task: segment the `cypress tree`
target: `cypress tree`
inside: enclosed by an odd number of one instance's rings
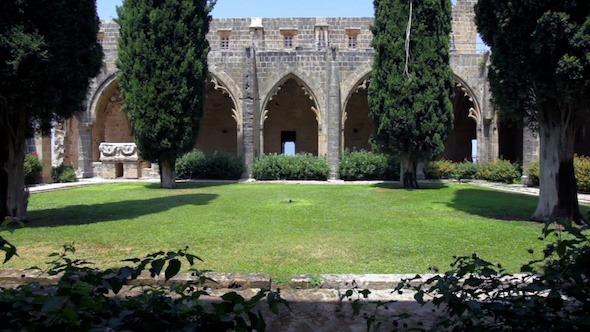
[[[453,113],[451,98],[453,91],[453,76],[449,63],[449,38],[451,30],[451,14],[452,6],[450,0],[374,0],[375,18],[372,30],[374,37],[372,43],[375,51],[372,77],[368,95],[370,111],[376,129],[372,139],[373,143],[379,150],[392,154],[397,154],[401,156],[400,180],[405,188],[417,188],[416,169],[418,161],[424,161],[435,156],[443,150],[445,141],[452,127]]]
[[[118,62],[122,94],[126,102],[124,109],[128,114],[134,133],[136,143],[143,158],[159,164],[162,188],[175,188],[175,162],[178,156],[191,150],[195,145],[205,100],[205,82],[208,71],[207,66],[207,57],[209,46],[206,36],[211,18],[209,14],[214,3],[206,0],[124,0],[122,6],[117,8],[120,31]]]

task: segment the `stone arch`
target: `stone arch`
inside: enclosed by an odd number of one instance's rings
[[[482,123],[481,109],[477,98],[473,90],[466,82],[466,81],[456,74],[454,74],[454,95],[452,100],[454,113],[454,118],[453,129],[446,141],[444,150],[438,157],[458,162],[461,162],[466,160],[476,162],[478,157],[478,143],[481,143],[479,138],[477,129]]]
[[[372,62],[364,64],[359,68],[351,75],[349,75],[347,79],[342,82],[341,87],[341,96],[346,96],[342,101],[342,110],[345,110],[348,102],[350,98],[356,91],[359,85],[366,79],[370,78],[372,71]]]
[[[112,73],[101,80],[94,91],[89,99],[90,100],[87,111],[88,115],[86,119],[90,124],[94,124],[96,120],[97,114],[97,109],[101,108],[100,102],[104,102],[103,97],[107,94],[118,84],[119,80],[116,73]]]
[[[204,113],[200,123],[200,129],[196,144],[196,147],[206,153],[212,153],[216,151],[223,151],[238,155],[242,154],[242,132],[243,118],[236,95],[237,92],[232,91],[219,76],[225,76],[219,72],[209,72],[206,81],[206,89],[207,97],[204,107]],[[230,86],[235,83],[230,81]]]
[[[341,137],[342,147],[346,150],[371,150],[370,138],[374,131],[374,125],[369,116],[368,95],[368,88],[372,71],[370,69],[361,76],[357,76],[354,84],[347,92],[342,110],[341,123]]]
[[[242,91],[236,82],[223,70],[218,66],[214,64],[209,64],[208,67],[209,71],[209,75],[215,78],[220,82],[222,82],[222,85],[225,92],[229,94],[233,101],[236,107],[240,107],[240,103],[238,101],[242,99]]]
[[[322,90],[320,86],[315,86],[310,82],[315,82],[310,76],[303,72],[296,70],[290,69],[271,75],[260,91],[261,102],[262,100],[261,109],[263,113],[266,106],[277,92],[282,84],[289,79],[292,78],[298,81],[305,90],[308,95],[312,97],[315,104],[315,107],[319,114],[319,120],[324,119],[324,113],[322,105],[324,105],[324,100]],[[261,125],[264,121],[262,119]]]
[[[305,152],[318,155],[322,152],[321,146],[325,145],[325,134],[322,128],[323,118],[319,105],[318,99],[307,83],[292,71],[277,80],[272,89],[268,89],[264,100],[260,119],[261,149],[264,153],[290,153],[285,150],[286,143],[290,142],[295,145],[293,152]]]

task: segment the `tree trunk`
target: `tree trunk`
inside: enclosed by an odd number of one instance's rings
[[[416,168],[417,164],[415,160],[408,154],[402,154],[400,165],[400,181],[403,187],[406,188],[415,189],[419,188],[416,175]]]
[[[546,121],[539,123],[540,137],[540,172],[539,179],[540,194],[538,204],[532,220],[544,222],[550,222],[562,217],[581,224],[585,222],[580,213],[577,195],[577,188],[573,163],[575,130],[562,121],[558,112],[553,112],[547,115]],[[574,126],[573,122],[570,126]]]
[[[27,220],[28,191],[25,190],[24,173],[23,169],[25,153],[25,137],[12,137],[11,135],[7,135],[7,161],[3,163],[4,169],[7,175],[6,188],[6,215],[14,220]]]
[[[175,171],[175,160],[169,161],[171,160],[161,160],[159,163],[160,174],[161,184],[161,188],[172,189],[176,188],[176,184],[175,180],[176,176]]]

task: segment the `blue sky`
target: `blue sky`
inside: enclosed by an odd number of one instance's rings
[[[354,17],[373,16],[373,0],[218,0],[213,12],[214,18],[259,17]],[[122,4],[122,0],[97,0],[98,16],[102,19],[116,18],[116,14],[115,7]]]
[[[373,0],[218,0],[213,12],[215,18],[261,17],[369,17],[373,16]],[[122,0],[97,0],[98,14],[101,19],[107,19],[116,17],[115,7],[122,4]]]

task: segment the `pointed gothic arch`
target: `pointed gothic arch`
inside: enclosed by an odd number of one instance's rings
[[[322,116],[317,98],[307,83],[291,72],[281,78],[269,91],[264,101],[260,118],[261,144],[261,151],[266,154],[273,153],[285,153],[285,143],[289,142],[294,145],[294,153],[304,152],[319,155],[320,145],[323,141]]]

